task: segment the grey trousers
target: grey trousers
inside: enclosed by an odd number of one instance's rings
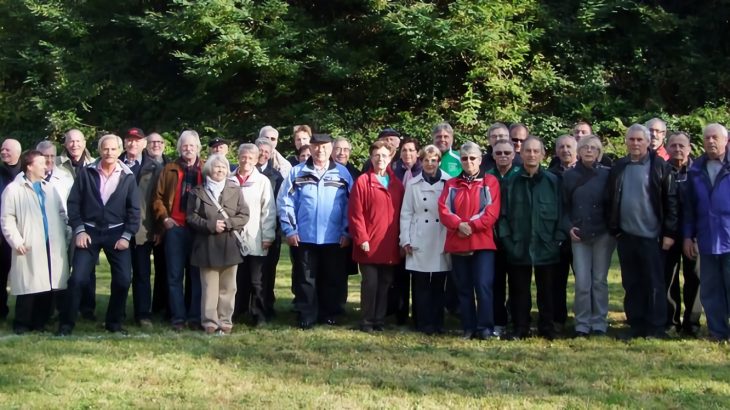
[[[588,241],[572,242],[573,264],[575,275],[575,296],[573,309],[575,314],[575,328],[577,332],[589,333],[591,330],[605,332],[607,328],[608,300],[608,289],[607,276],[616,243],[615,238],[606,233]]]

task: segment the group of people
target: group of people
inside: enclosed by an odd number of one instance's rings
[[[299,328],[339,324],[348,296],[348,275],[362,273],[360,331],[383,331],[388,313],[404,324],[411,315],[416,330],[429,334],[443,333],[445,310],[459,314],[464,339],[531,336],[531,287],[533,271],[537,290],[537,335],[551,340],[562,333],[568,318],[566,290],[571,268],[575,276],[574,336],[605,335],[608,328],[608,273],[614,250],[618,251],[629,337],[668,338],[668,328],[696,336],[703,306],[710,338],[728,340],[730,269],[730,167],[727,151],[727,130],[720,124],[709,124],[703,131],[704,154],[692,159],[689,135],[680,131],[667,135],[665,121],[657,118],[630,126],[626,133],[627,156],[619,159],[604,153],[602,141],[584,121],[556,140],[554,157],[548,159],[544,143],[521,124],[491,124],[486,150],[469,140],[454,148],[454,131],[448,123],[436,124],[431,133],[432,143],[425,147],[387,127],[369,147],[369,157],[360,171],[349,161],[352,148],[348,139],[313,133],[308,125],[294,127],[295,154],[287,159],[276,150],[279,134],[272,126],[261,128],[257,141],[239,145],[237,166],[228,164],[228,141],[212,138],[207,159],[201,160],[201,141],[195,130],[182,131],[177,141],[178,159],[166,158],[162,136],[132,127],[122,138],[109,133],[98,140],[99,160],[90,157],[80,130],[66,132],[63,154],[55,159],[55,146],[47,141],[22,154],[18,141],[6,139],[1,146],[3,271],[10,272],[10,292],[16,296],[15,332],[43,329],[55,308],[59,311],[59,334],[71,334],[79,310],[83,314],[95,292],[94,269],[102,248],[111,266],[112,284],[105,326],[111,332],[123,331],[128,287],[133,287],[134,318],[141,327],[150,326],[155,303],[167,307],[173,329],[180,330],[187,326],[213,334],[227,334],[245,314],[258,326],[274,319],[274,285],[282,240],[288,244],[292,266],[293,307]],[[155,292],[151,284],[151,253],[155,253]],[[7,316],[7,294],[0,305]]]

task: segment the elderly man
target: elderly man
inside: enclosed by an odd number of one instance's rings
[[[556,337],[554,322],[554,308],[555,304],[553,286],[556,265],[560,257],[560,245],[568,238],[562,223],[562,213],[558,177],[542,168],[541,163],[545,155],[545,149],[542,141],[534,137],[528,137],[522,145],[521,155],[523,160],[522,171],[503,182],[501,214],[497,231],[509,265],[509,299],[516,338],[523,338],[529,335],[531,299],[530,291],[532,272],[534,268],[537,288],[538,320],[538,334],[548,340]]]
[[[699,290],[700,280],[695,261],[683,255],[682,243],[678,240],[671,248],[664,253],[664,274],[668,300],[667,311],[667,327],[674,326],[677,332],[681,332],[688,336],[695,336],[700,326],[701,307],[699,297]],[[682,226],[687,194],[686,189],[687,174],[692,165],[690,138],[684,132],[677,132],[670,135],[667,140],[666,147],[670,158],[668,162],[671,167],[672,177],[674,188],[679,195],[679,226]],[[681,269],[684,277],[683,291],[681,293],[679,275]],[[681,313],[682,298],[685,306],[683,319]]]
[[[658,156],[667,161],[670,157],[666,150],[664,143],[667,130],[665,122],[659,118],[653,118],[645,123],[645,127],[649,129],[651,140],[651,150],[655,152]]]
[[[522,145],[529,136],[529,131],[526,125],[519,123],[514,123],[510,125],[509,130],[510,138],[515,146],[515,152],[520,153]]]
[[[592,127],[589,122],[584,121],[578,121],[573,127],[571,131],[571,135],[575,138],[578,143],[582,137],[594,134],[593,133]]]
[[[287,176],[292,168],[292,166],[276,149],[279,137],[279,132],[274,127],[267,125],[260,129],[258,138],[266,138],[270,140],[272,144],[273,150],[271,154],[272,164],[275,169],[280,172],[282,176]]]
[[[431,133],[433,145],[435,145],[441,151],[442,155],[440,169],[452,177],[458,176],[462,171],[461,161],[458,152],[453,150],[454,136],[454,131],[451,125],[445,121],[434,126]]]
[[[202,147],[198,133],[193,130],[185,130],[180,135],[177,142],[177,151],[180,157],[164,166],[159,177],[152,201],[152,209],[156,223],[156,234],[164,236],[171,319],[173,330],[181,332],[186,322],[191,330],[199,330],[201,321],[201,281],[199,269],[190,264],[190,259],[193,234],[186,221],[188,197],[192,189],[203,182],[202,169],[203,161],[198,157]],[[184,283],[187,276],[191,284],[191,297],[188,305],[184,293]]]
[[[350,174],[345,167],[331,160],[332,144],[331,136],[323,134],[314,134],[310,143],[313,155],[306,163],[298,165],[285,177],[278,210],[282,228],[289,246],[293,248],[295,269],[293,285],[297,301],[296,308],[299,313],[298,326],[303,329],[311,328],[317,320],[334,326],[337,322],[335,316],[338,310],[337,276],[342,274],[341,268],[345,264],[340,249],[349,245],[347,208],[349,192],[353,184]]]
[[[55,144],[47,140],[37,143],[36,150],[40,151],[45,158],[46,170],[45,179],[58,193],[62,201],[64,209],[66,209],[66,204],[69,193],[74,181],[74,178],[72,174],[66,170],[56,165],[57,150]]]
[[[19,141],[9,138],[4,140],[0,148],[0,186],[0,194],[5,190],[6,186],[10,185],[21,170],[20,157],[22,149]],[[12,249],[0,235],[0,320],[6,319],[9,312],[7,304],[8,296],[6,285],[8,281],[8,275],[11,267],[10,264]]]
[[[672,186],[671,171],[665,161],[649,148],[651,142],[650,131],[642,125],[634,124],[628,128],[626,135],[627,155],[616,162],[609,176],[609,229],[617,238],[617,246],[623,285],[625,290],[624,307],[630,330],[628,338],[643,337],[668,338],[665,329],[667,307],[661,250],[669,250],[678,234],[678,205],[677,196]]]
[[[295,148],[295,154],[286,159],[289,161],[292,167],[299,164],[301,162],[296,154],[300,151],[303,146],[308,146],[311,139],[312,133],[311,127],[307,125],[298,125],[293,128],[293,140]]]
[[[219,154],[225,156],[229,153],[229,147],[228,142],[224,139],[219,137],[215,137],[208,142],[208,155]]]
[[[495,168],[496,164],[493,154],[495,144],[500,141],[509,141],[509,130],[507,126],[500,122],[492,124],[488,129],[487,134],[489,144],[484,155],[483,153],[480,169],[486,172]],[[517,158],[514,155],[513,158]]]
[[[727,342],[730,338],[730,328],[727,323],[730,311],[730,220],[727,216],[730,212],[730,156],[727,149],[728,131],[724,126],[714,123],[706,126],[703,132],[703,142],[705,153],[694,162],[688,172],[687,202],[685,207],[683,233],[684,241],[683,247],[685,255],[694,259],[700,256],[700,296],[705,312],[709,332],[714,341]]]
[[[131,170],[118,159],[123,145],[121,138],[112,134],[101,136],[98,146],[101,157],[94,163],[79,170],[68,200],[69,225],[73,229],[75,248],[72,265],[72,274],[68,282],[67,301],[61,312],[58,335],[70,335],[74,327],[81,297],[81,290],[88,281],[101,250],[104,250],[111,269],[111,290],[105,322],[105,329],[111,332],[125,332],[121,325],[125,317],[127,295],[130,283],[131,252],[129,248],[132,237],[139,227],[139,193],[134,175]]]

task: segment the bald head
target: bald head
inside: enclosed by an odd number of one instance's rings
[[[14,139],[9,138],[4,140],[0,148],[0,159],[4,163],[8,165],[13,166],[17,164],[19,160],[22,149],[19,141]]]
[[[79,161],[86,149],[86,142],[84,134],[80,130],[76,129],[69,129],[64,135],[64,147],[68,156],[75,161]]]

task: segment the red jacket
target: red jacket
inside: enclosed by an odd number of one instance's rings
[[[403,185],[397,178],[389,166],[386,171],[390,178],[387,190],[378,180],[374,172],[371,170],[358,177],[350,194],[348,215],[349,219],[349,232],[353,240],[353,258],[357,263],[394,265],[399,263],[401,259],[399,244],[399,218],[404,192]],[[366,240],[369,244],[370,250],[366,253],[360,247]]]
[[[439,199],[439,213],[441,222],[447,229],[447,236],[444,251],[450,253],[470,252],[476,250],[495,250],[496,246],[493,237],[493,228],[498,218],[500,211],[500,189],[498,180],[492,175],[481,172],[469,183],[462,175],[447,181]],[[459,233],[458,227],[461,222],[467,222],[472,229],[472,233],[469,237],[465,237]]]

